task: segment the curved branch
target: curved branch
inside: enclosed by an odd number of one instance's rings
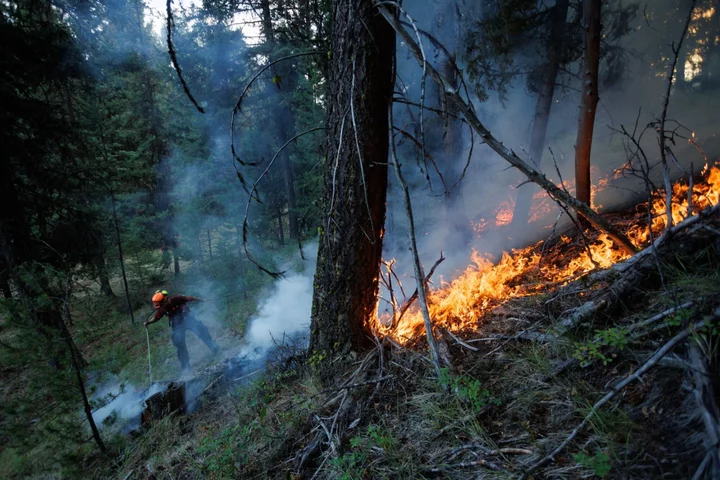
[[[276,64],[289,59],[300,57],[320,54],[320,52],[305,52],[301,53],[289,55],[270,62],[255,74],[244,88],[240,96],[233,109],[230,127],[231,133],[231,151],[234,159],[244,166],[257,166],[262,162],[244,162],[237,154],[235,148],[235,122],[236,114],[241,108],[242,101],[252,85],[259,76],[265,71]],[[245,185],[244,181],[241,177],[241,182]]]
[[[247,240],[249,227],[248,220],[250,204],[254,198],[257,200],[257,192],[260,181],[264,178],[280,154],[290,143],[307,134],[321,130],[325,130],[325,127],[315,127],[298,134],[288,140],[274,155],[263,172],[253,184],[247,202],[242,226],[243,248],[247,258],[261,270],[274,278],[278,278],[284,275],[285,271],[281,272],[276,272],[268,269],[261,265],[250,253],[247,247]]]
[[[182,71],[178,62],[172,38],[174,22],[171,8],[172,0],[167,0],[166,4],[167,18],[167,38],[168,52],[171,58],[172,64],[178,76],[184,91],[186,95],[200,113],[205,113],[204,109],[197,102],[190,91],[182,75]]]

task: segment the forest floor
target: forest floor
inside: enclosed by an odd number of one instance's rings
[[[558,447],[579,427],[567,445],[532,471],[530,478],[691,478],[709,464],[707,432],[717,428],[717,319],[720,314],[720,218],[716,212],[692,228],[678,232],[643,260],[593,273],[497,304],[470,328],[452,333],[436,330],[447,365],[438,377],[421,338],[402,347],[390,338],[376,338],[376,347],[356,357],[337,360],[346,370],[332,386],[321,383],[323,364],[296,348],[284,347],[262,377],[251,383],[220,382],[206,393],[199,408],[189,415],[172,415],[117,443],[112,457],[87,456],[85,472],[95,478],[144,479],[241,478],[350,479],[401,478],[518,478]],[[598,409],[592,406],[615,388],[616,393]]]

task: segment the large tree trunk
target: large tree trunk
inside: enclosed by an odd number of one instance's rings
[[[551,36],[548,43],[547,62],[544,69],[543,80],[539,90],[533,122],[529,154],[533,162],[539,167],[541,163],[557,78],[562,57],[561,53],[563,48],[567,17],[569,6],[569,0],[558,0],[554,8]],[[517,197],[512,219],[511,230],[514,233],[525,227],[528,221],[532,198],[539,189],[528,185],[518,190]]]
[[[580,114],[576,145],[575,166],[576,190],[576,198],[590,207],[591,199],[590,159],[595,117],[598,100],[598,79],[601,26],[600,22],[601,12],[601,0],[583,0],[583,20],[585,31],[585,53],[583,83],[583,89],[580,106]]]
[[[369,0],[334,0],[333,8],[332,57],[328,84],[330,101],[327,126],[323,211],[326,212],[319,241],[318,261],[315,278],[311,323],[310,352],[320,358],[328,358],[361,348],[368,342],[364,327],[374,311],[378,285],[378,274],[381,257],[387,183],[388,131],[387,106],[392,94],[392,60],[395,49],[395,37],[392,29],[377,13]]]

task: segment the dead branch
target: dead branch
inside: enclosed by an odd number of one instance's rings
[[[476,351],[475,352],[479,351],[479,349],[470,345],[458,338],[458,337],[448,330],[446,330],[449,336],[454,339],[457,343],[472,351]]]
[[[694,381],[693,395],[696,400],[701,413],[707,436],[706,444],[710,458],[710,467],[711,479],[716,480],[720,478],[720,411],[716,402],[710,369],[705,356],[695,342],[691,342],[688,354],[688,360],[692,366],[691,370]]]
[[[204,109],[197,102],[190,91],[188,86],[185,81],[177,58],[172,38],[173,36],[174,21],[171,8],[172,0],[167,0],[166,4],[167,22],[167,38],[168,52],[171,58],[172,64],[177,74],[186,95],[200,113],[205,113]]]
[[[681,305],[675,306],[657,314],[645,320],[636,323],[627,328],[628,332],[630,332],[647,326],[662,320],[675,313],[681,310],[689,308],[695,305],[696,301],[690,301]]]
[[[653,254],[653,249],[657,249],[668,240],[678,233],[694,225],[704,219],[710,217],[720,214],[720,205],[707,208],[697,215],[689,218],[679,223],[668,229],[661,235],[652,242],[652,244],[623,262],[615,264],[609,269],[592,276],[591,279],[595,280],[599,279],[612,272],[618,272],[623,273],[645,259],[649,255]]]
[[[388,105],[389,134],[391,161],[394,165],[395,173],[403,193],[403,198],[409,225],[409,233],[415,274],[417,285],[417,290],[424,322],[424,325],[433,362],[437,375],[440,376],[440,359],[436,340],[433,333],[432,324],[427,304],[425,277],[423,271],[419,256],[416,239],[414,220],[409,190],[408,186],[403,177],[399,160],[397,157],[392,128],[393,128],[393,103],[391,100]],[[392,76],[394,85],[396,74],[396,63],[393,55]],[[388,10],[388,15],[392,16],[396,21],[396,19]]]
[[[547,179],[545,175],[528,164],[494,137],[478,118],[471,105],[460,96],[456,89],[452,88],[448,82],[443,79],[440,73],[424,60],[424,55],[420,47],[385,5],[398,6],[396,2],[383,1],[375,3],[380,13],[390,23],[418,61],[422,61],[424,67],[429,75],[449,97],[455,101],[459,110],[473,128],[492,149],[531,180],[545,190],[553,198],[562,202],[570,208],[584,217],[596,228],[606,233],[625,250],[634,254],[637,250],[630,240],[601,216],[584,203],[567,194]]]
[[[405,137],[412,141],[421,152],[427,160],[430,160],[430,162],[433,166],[436,172],[442,183],[445,194],[449,192],[448,188],[443,175],[434,159],[430,153],[424,148],[424,144],[404,129],[397,127],[392,128],[397,131]]]
[[[671,91],[675,74],[675,70],[682,45],[687,33],[692,17],[692,13],[695,7],[696,0],[692,0],[685,25],[679,41],[676,48],[673,42],[672,48],[673,52],[673,58],[670,66],[668,70],[667,87],[662,110],[660,124],[658,129],[661,158],[666,192],[666,213],[667,219],[666,228],[673,227],[672,208],[672,186],[669,176],[669,165],[666,158],[667,154],[665,127]]]
[[[700,321],[684,329],[664,345],[635,372],[620,382],[609,392],[593,405],[590,411],[583,420],[560,445],[549,454],[528,468],[520,478],[522,480],[527,478],[535,470],[551,462],[579,433],[590,421],[597,411],[601,407],[617,395],[623,389],[628,385],[639,378],[652,368],[668,353],[676,346],[698,330],[708,325],[720,316],[720,307],[710,316],[706,317]]]
[[[401,307],[397,322],[401,320],[403,316],[412,304],[418,297],[418,290],[416,289],[406,303]],[[428,274],[425,278],[423,283],[427,284],[432,276],[437,266],[446,259],[441,251],[440,257],[435,263]]]

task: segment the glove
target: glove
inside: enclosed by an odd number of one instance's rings
[[[149,321],[145,321],[143,324],[146,329],[147,329],[149,324],[150,324]]]

